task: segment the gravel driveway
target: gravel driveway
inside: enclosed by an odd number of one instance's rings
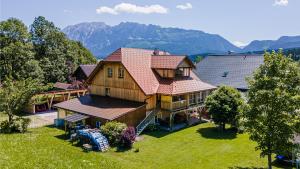
[[[29,128],[35,128],[44,126],[49,125],[53,125],[54,123],[54,119],[58,118],[57,117],[57,111],[56,111],[50,110],[52,111],[47,111],[38,113],[33,115],[31,115],[25,116],[31,119],[31,124],[30,122]]]

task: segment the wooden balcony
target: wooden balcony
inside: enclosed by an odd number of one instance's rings
[[[191,108],[199,106],[203,106],[204,104],[204,102],[199,102],[193,103],[188,105],[187,101],[185,100],[181,100],[183,101],[172,102],[174,103],[167,102],[163,102],[162,100],[161,105],[161,109],[166,110],[175,111],[185,109]]]
[[[170,102],[163,102],[162,100],[161,104],[161,108],[167,110],[172,110],[183,109],[187,107],[187,101],[185,100],[181,100],[183,101],[177,101],[172,103]]]
[[[172,110],[175,110],[185,108],[187,107],[187,101],[185,100],[180,100],[182,101],[173,102],[172,105]]]

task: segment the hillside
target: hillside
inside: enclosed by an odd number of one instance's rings
[[[176,28],[165,28],[154,25],[149,25],[127,22],[123,22],[115,26],[109,26],[102,22],[91,22],[89,23],[82,23],[66,27],[62,31],[71,39],[81,41],[84,45],[86,47],[91,50],[93,54],[99,57],[103,57],[120,47],[126,47],[149,48],[153,49],[157,48],[168,51],[175,54],[188,54],[188,55],[200,53],[215,53],[231,51],[239,52],[241,49],[235,46],[221,36],[214,34],[210,34],[196,30],[188,30]]]

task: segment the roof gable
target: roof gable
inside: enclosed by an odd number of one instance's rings
[[[136,49],[128,48],[122,48],[122,62],[124,66],[126,69],[136,82],[146,95],[148,95],[155,94],[159,85],[159,83],[156,77],[151,68],[151,55],[153,54],[153,50]]]
[[[98,65],[94,64],[91,64],[93,65],[80,65],[79,67],[75,72],[79,69],[83,70],[82,71],[86,76],[87,78],[89,76],[96,67]]]

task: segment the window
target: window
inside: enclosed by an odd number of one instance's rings
[[[107,67],[107,77],[111,78],[113,75],[113,69],[109,67],[108,69]]]
[[[203,103],[204,101],[203,96],[203,92],[199,92],[198,94],[197,92],[197,102],[199,103]]]
[[[191,104],[195,104],[196,102],[196,97],[195,93],[193,93],[189,95],[189,102],[190,106]]]
[[[173,103],[174,102],[185,100],[184,95],[176,95],[178,96],[173,96],[172,101],[173,99]]]
[[[105,88],[105,96],[110,96],[110,88]]]
[[[124,69],[123,68],[119,68],[118,71],[118,78],[124,78]]]
[[[183,76],[183,68],[176,69],[176,73],[175,71],[176,75],[177,76]]]
[[[190,68],[178,68],[176,71],[176,76],[180,76],[179,77],[181,76],[188,77],[190,76]]]
[[[168,70],[163,70],[163,77],[168,77]]]
[[[229,72],[227,71],[228,72],[223,72],[222,78],[223,77],[227,77],[227,76]]]
[[[210,91],[203,91],[202,94],[203,102],[208,95],[209,95]]]

